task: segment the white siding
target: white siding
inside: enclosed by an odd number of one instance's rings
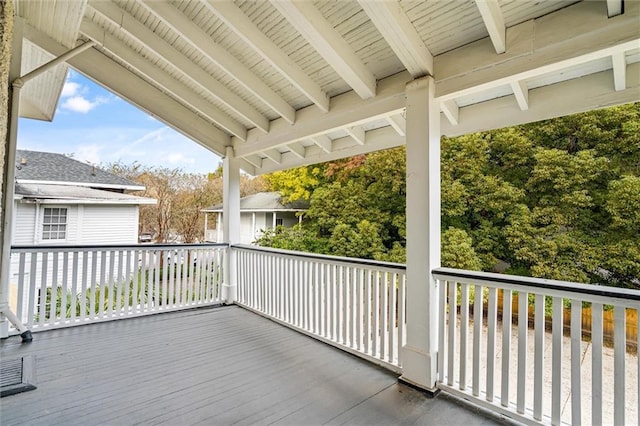
[[[138,206],[103,206],[85,205],[83,213],[80,235],[77,244],[94,244],[98,245],[109,244],[136,244],[138,236],[138,221],[139,217]]]
[[[36,214],[36,204],[29,204],[17,203],[14,212],[14,220],[12,244],[15,245],[33,245],[35,241],[34,238]]]

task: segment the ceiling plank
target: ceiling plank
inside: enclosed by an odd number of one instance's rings
[[[324,17],[321,13],[311,2],[284,0],[271,0],[271,3],[325,60],[347,84],[351,87],[364,99],[374,97],[376,93],[376,80],[372,72],[370,72],[358,57],[351,47]]]
[[[440,108],[451,124],[454,126],[459,124],[459,108],[455,101],[456,100],[448,100],[440,103]]]
[[[399,59],[414,78],[426,75],[433,75],[433,56],[398,2],[394,1],[382,1],[358,0],[360,5]]]
[[[173,78],[148,61],[117,38],[106,33],[103,29],[85,19],[80,26],[80,32],[85,36],[97,42],[102,44],[101,48],[110,52],[124,62],[148,78],[165,91],[208,118],[222,128],[239,138],[245,140],[247,136],[246,128],[217,107],[208,102],[198,94]]]
[[[614,81],[614,87],[616,91],[623,90],[626,88],[626,60],[624,52],[615,52],[612,56],[612,61]]]
[[[348,127],[344,129],[348,135],[354,139],[358,144],[363,145],[366,143],[366,139],[365,130],[361,127]]]
[[[385,117],[389,123],[396,131],[400,136],[406,136],[406,121],[403,116],[399,114],[391,115]]]
[[[512,81],[510,84],[511,87],[519,107],[523,111],[527,110],[529,107],[528,93],[529,91],[525,81]]]
[[[497,54],[505,53],[506,49],[506,30],[502,13],[499,5],[498,0],[476,0],[476,5],[481,15]]]
[[[246,43],[312,102],[324,112],[329,112],[329,98],[319,85],[315,82],[283,51],[255,26],[247,16],[231,1],[220,1],[206,0],[202,3],[220,19]]]
[[[71,59],[67,62],[76,70],[164,123],[218,155],[223,155],[226,146],[230,144],[231,138],[224,132],[197,115],[187,108],[130,71],[94,49],[90,49]],[[24,36],[33,43],[54,56],[58,56],[67,52],[69,48],[61,45],[43,33],[25,24]]]
[[[312,142],[319,146],[325,153],[330,153],[332,150],[332,141],[328,136],[320,134],[309,138]]]
[[[608,17],[610,18],[616,16],[617,16],[623,13],[623,0],[607,0],[607,7]]]
[[[325,134],[332,131],[360,125],[379,118],[384,118],[389,115],[401,113],[405,107],[405,88],[407,81],[411,80],[409,73],[403,72],[379,81],[377,96],[371,99],[363,100],[353,91],[333,97],[331,110],[327,113],[321,113],[313,106],[298,110],[296,123],[290,125],[280,119],[272,121],[269,134],[264,134],[260,132],[250,131],[246,142],[234,141],[234,148],[238,156],[243,156],[257,153],[270,148],[287,144],[293,141],[303,140],[321,134]]]
[[[306,148],[303,146],[298,142],[295,142],[287,146],[292,153],[296,156],[301,159],[304,159],[306,156]]]
[[[174,67],[212,96],[256,127],[266,132],[269,130],[269,120],[254,108],[227,88],[203,69],[196,65],[187,57],[125,11],[121,9],[111,2],[103,1],[91,1],[89,6],[119,27],[121,31],[125,31],[131,37],[166,60]]]
[[[171,4],[152,0],[143,0],[144,4],[159,18],[171,27],[194,47],[261,101],[276,112],[292,125],[295,120],[295,110],[289,104],[243,64],[232,55],[225,48],[214,42],[208,34],[189,19]]]

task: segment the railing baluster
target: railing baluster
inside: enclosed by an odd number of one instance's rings
[[[99,291],[97,279],[98,267],[97,269],[98,259],[98,252],[93,252],[91,260],[91,267],[90,282],[88,283],[88,287],[90,290],[90,297],[89,310],[90,308],[89,317],[90,319],[95,318],[97,313],[96,308],[96,300],[97,292]]]
[[[25,319],[24,314],[25,293],[28,289],[25,284],[25,266],[27,253],[20,253],[19,256],[18,283],[18,294],[16,312],[17,317],[24,323],[28,323],[28,319]],[[26,300],[29,301],[30,299],[28,293]],[[34,255],[30,255],[30,258]]]
[[[373,322],[372,351],[374,356],[379,357],[380,353],[381,327],[380,323],[381,309],[380,296],[381,298],[380,283],[380,272],[378,269],[373,276],[373,283],[374,301],[372,310],[374,315]]]
[[[493,403],[494,395],[495,365],[495,351],[496,339],[497,317],[497,289],[494,287],[489,287],[488,294],[487,330],[487,359],[486,382],[486,400]]]
[[[602,371],[603,329],[603,305],[600,303],[592,303],[592,327],[591,331],[592,351],[592,402],[591,406],[592,416],[592,425],[602,425],[603,421],[602,414],[602,402],[603,398],[602,379]]]
[[[70,315],[72,322],[75,322],[77,315],[77,311],[78,299],[77,301],[78,293],[78,282],[79,256],[79,252],[75,251],[74,250],[72,258],[72,280],[71,303],[71,311]]]
[[[108,315],[110,318],[113,314],[113,307],[115,294],[114,293],[114,280],[116,261],[116,252],[112,250],[109,254],[110,259],[109,272],[109,281],[108,304]]]
[[[29,328],[33,327],[35,316],[35,310],[37,301],[36,292],[36,276],[38,257],[38,252],[31,254],[30,261],[30,277],[29,296],[27,300],[29,300],[28,310],[28,314],[26,327]]]
[[[390,298],[389,303],[389,326],[388,330],[389,338],[388,361],[392,363],[394,362],[397,355],[395,351],[397,344],[395,340],[396,336],[397,307],[396,273],[389,273],[389,277],[388,282]]]
[[[447,326],[446,319],[447,321],[447,305],[446,301],[447,293],[447,281],[443,280],[438,280],[439,294],[439,321],[438,344],[439,351],[438,358],[438,383],[443,383],[445,374],[445,361],[447,353],[447,348],[445,343],[447,340],[446,332]],[[400,300],[404,300],[403,296]]]
[[[625,424],[625,366],[626,344],[626,308],[617,305],[614,309],[614,420],[614,424],[619,425]]]
[[[118,250],[118,264],[117,287],[117,291],[115,309],[115,315],[119,316],[121,312],[123,306],[122,299],[124,288],[123,278],[124,258],[124,254],[122,250]]]
[[[474,312],[473,319],[474,323],[473,336],[473,361],[472,380],[473,396],[480,396],[480,357],[482,344],[482,330],[483,308],[483,291],[482,286],[475,285],[474,290]]]
[[[55,323],[58,315],[57,316],[58,288],[59,288],[58,284],[58,267],[59,253],[55,252],[51,254],[53,255],[52,264],[52,277],[51,294],[49,308],[49,312],[48,323]],[[63,306],[62,301],[61,302],[61,306]],[[64,285],[60,286],[64,288]]]
[[[503,328],[502,335],[502,357],[501,380],[501,405],[504,407],[508,407],[510,402],[509,389],[510,360],[512,323],[512,290],[506,289],[503,292],[503,303],[502,324]]]
[[[40,284],[38,298],[38,322],[39,326],[43,326],[45,321],[46,310],[47,292],[47,286],[48,264],[49,252],[42,252],[42,260],[41,271]]]
[[[381,275],[381,294],[382,296],[380,306],[381,311],[380,316],[381,321],[380,330],[381,336],[380,349],[380,353],[379,357],[382,359],[386,359],[387,355],[386,350],[388,346],[388,334],[387,332],[389,324],[388,323],[388,287],[387,283],[388,281],[387,277],[388,273],[384,271]]]
[[[448,369],[447,376],[447,383],[449,386],[453,386],[455,381],[455,351],[456,329],[457,290],[458,285],[455,281],[450,281],[449,284],[448,312],[449,316],[448,321],[448,346],[447,350],[448,354],[448,361],[447,365]]]
[[[581,409],[581,367],[582,355],[581,351],[582,331],[582,301],[573,299],[571,302],[571,414],[571,423],[577,425],[582,424]]]
[[[523,414],[525,410],[526,384],[527,358],[527,345],[528,323],[528,293],[524,292],[520,292],[518,296],[518,353],[517,376],[517,412]]]
[[[467,342],[469,319],[469,284],[462,283],[461,286],[460,315],[460,344],[459,389],[466,390],[467,384],[467,350],[468,346]]]
[[[404,273],[399,278],[398,314],[398,333],[397,356],[397,363],[402,366],[402,348],[405,342],[405,325],[406,319],[405,286]]]
[[[561,423],[562,395],[562,360],[563,326],[563,301],[561,297],[553,297],[552,330],[552,416],[551,423],[557,425]]]
[[[535,325],[534,348],[534,418],[537,420],[542,420],[543,406],[543,384],[544,366],[543,362],[544,358],[545,315],[545,296],[542,294],[535,294]]]
[[[61,294],[60,321],[64,323],[67,319],[67,311],[68,289],[68,285],[69,259],[69,254],[66,250],[63,254],[63,262],[62,279]]]

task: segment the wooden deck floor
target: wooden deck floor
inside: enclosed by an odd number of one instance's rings
[[[18,336],[0,341],[0,355],[4,360],[29,354],[36,355],[36,390],[0,399],[0,425],[97,425],[168,424],[172,425],[211,424],[361,424],[365,425],[418,424],[494,424],[495,419],[489,419],[442,395],[435,399],[428,399],[421,393],[398,383],[395,375],[329,346],[238,307],[223,307],[186,311],[36,333],[32,344],[22,345]]]

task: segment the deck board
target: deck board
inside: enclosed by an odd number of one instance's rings
[[[232,306],[185,311],[42,332],[34,334],[34,342],[23,346],[17,337],[0,341],[0,356],[4,359],[33,354],[36,360],[37,390],[0,399],[0,424],[5,425],[129,425],[292,424],[453,424],[487,424],[495,424],[495,419],[486,418],[447,398],[428,399],[422,393],[398,383],[394,374],[241,308]]]

